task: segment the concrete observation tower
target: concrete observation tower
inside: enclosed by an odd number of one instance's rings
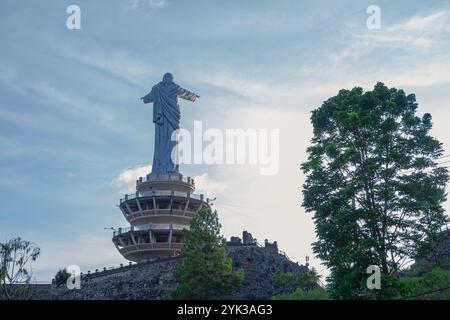
[[[136,262],[146,261],[166,257],[178,256],[183,245],[183,229],[188,229],[190,221],[200,209],[210,207],[208,200],[201,195],[194,194],[195,186],[193,179],[189,177],[185,178],[179,171],[178,163],[172,159],[172,150],[177,147],[177,141],[171,139],[171,134],[179,128],[180,114],[178,103],[178,98],[193,101],[200,97],[180,87],[173,82],[173,76],[169,73],[164,75],[163,81],[152,87],[151,92],[141,99],[146,103],[153,103],[153,121],[155,125],[155,143],[152,172],[145,177],[140,177],[136,182],[136,193],[128,195],[121,199],[119,207],[130,227],[123,227],[114,232],[112,240],[117,249],[126,259]]]
[[[121,254],[127,259],[135,262],[151,260],[164,257],[172,257],[178,255],[183,244],[182,230],[189,227],[190,220],[202,207],[209,207],[208,201],[205,201],[203,195],[197,195],[193,193],[195,189],[194,181],[190,177],[184,178],[180,173],[159,173],[154,176],[150,175],[137,181],[135,194],[127,195],[121,200],[119,207],[130,226],[125,228],[119,228],[113,234],[113,242]]]

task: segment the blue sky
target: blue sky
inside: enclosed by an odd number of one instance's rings
[[[312,256],[310,244],[314,239],[314,226],[301,207],[300,187],[304,179],[298,167],[306,159],[305,150],[312,134],[308,113],[341,88],[357,86],[369,89],[378,81],[416,93],[419,104],[419,113],[430,112],[434,118],[434,134],[449,151],[450,135],[448,128],[450,92],[450,3],[446,1],[338,1],[185,1],[177,0],[69,1],[21,1],[3,0],[0,4],[0,158],[0,241],[19,235],[40,245],[43,253],[34,269],[37,282],[50,280],[58,268],[77,263],[85,270],[120,264],[123,260],[111,243],[111,234],[103,227],[127,225],[116,205],[121,195],[130,188],[136,173],[144,174],[152,158],[153,134],[151,106],[140,103],[139,98],[169,70],[174,74],[176,82],[202,97],[194,103],[181,102],[183,128],[191,129],[195,120],[202,120],[205,128],[280,128],[280,173],[275,176],[260,176],[257,167],[186,165],[181,169],[184,174],[197,177],[198,190],[216,196],[224,234],[228,237],[247,229],[260,239],[276,240],[292,259],[304,262],[305,255]],[[76,3],[81,9],[81,30],[67,30],[66,25],[66,7]],[[381,30],[367,30],[367,8],[372,3],[381,8]],[[319,260],[312,263],[320,270]]]

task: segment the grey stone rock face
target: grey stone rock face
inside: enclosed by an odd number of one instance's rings
[[[90,276],[85,276],[81,278],[81,290],[68,290],[65,288],[55,288],[50,294],[50,299],[104,300],[108,300],[147,299],[155,300],[168,298],[170,292],[175,284],[173,277],[173,273],[178,265],[182,260],[177,258],[148,263],[136,264],[122,269],[110,270],[104,273],[93,274]]]
[[[82,276],[80,290],[69,290],[65,288],[57,288],[53,286],[49,290],[36,292],[33,299],[56,299],[60,300],[69,299],[86,300],[125,299],[148,300],[170,299],[170,293],[176,285],[173,274],[178,265],[183,261],[181,257],[132,265]],[[232,295],[232,299],[270,299],[273,295],[285,292],[275,288],[272,279],[274,274],[278,271],[299,274],[306,272],[308,268],[291,261],[283,254],[278,253],[271,248],[259,247],[255,243],[251,245],[237,245],[228,247],[228,252],[233,262],[234,268],[242,268],[245,273],[244,281],[240,290]]]
[[[284,293],[288,293],[274,287],[273,280],[273,275],[277,272],[290,272],[294,274],[301,274],[308,271],[308,268],[293,262],[283,255],[274,250],[270,247],[245,246],[228,247],[229,255],[233,261],[235,267],[244,269],[245,276],[241,290],[233,294],[233,299],[269,299],[274,295]]]
[[[436,242],[433,247],[432,251],[427,258],[428,261],[433,263],[441,267],[446,269],[450,269],[450,265],[449,261],[450,257],[450,230],[447,230],[440,233],[438,238]]]
[[[246,231],[243,231],[243,236],[242,240],[243,244],[246,244],[251,245],[255,243],[256,239],[253,238],[252,234]]]

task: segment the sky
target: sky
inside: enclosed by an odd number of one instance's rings
[[[306,151],[312,135],[310,112],[342,88],[350,89],[357,86],[369,91],[378,81],[416,95],[419,105],[418,114],[432,113],[434,126],[432,134],[444,144],[445,154],[450,154],[450,132],[448,128],[450,91],[450,1],[444,1],[277,1],[259,0],[237,1],[128,0],[106,1],[24,1],[2,0],[0,6],[0,242],[18,235],[41,246],[41,255],[33,267],[35,282],[49,282],[59,268],[78,264],[83,271],[118,265],[125,262],[111,242],[111,231],[104,228],[128,225],[117,206],[124,193],[132,191],[136,177],[147,174],[152,159],[154,130],[151,105],[144,105],[139,99],[170,70],[178,84],[202,96],[195,103],[180,101],[183,129],[192,130],[194,121],[202,121],[204,128],[279,129],[280,144],[279,171],[276,175],[261,175],[258,165],[181,165],[181,173],[195,178],[197,191],[216,198],[214,208],[218,210],[223,234],[228,238],[247,230],[262,243],[267,239],[278,242],[279,246],[292,260],[304,263],[306,255],[321,274],[328,273],[310,250],[315,238],[313,220],[302,208],[301,186],[305,179],[299,167],[306,159]],[[66,28],[67,7],[73,3],[81,8],[81,30]],[[378,5],[381,15],[381,29],[372,30],[366,26],[369,5]]]

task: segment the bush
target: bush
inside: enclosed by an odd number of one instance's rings
[[[324,289],[320,288],[316,288],[309,291],[306,291],[298,287],[295,291],[289,294],[283,294],[272,297],[272,300],[329,300],[329,296],[328,294]]]
[[[420,300],[450,300],[450,271],[443,270],[439,267],[436,267],[429,271],[424,273],[419,276],[407,276],[401,279],[401,281],[405,286],[408,294],[403,297]]]
[[[66,285],[68,279],[71,275],[70,272],[69,274],[65,268],[63,269],[58,270],[54,278],[54,284],[59,287],[59,286]]]

